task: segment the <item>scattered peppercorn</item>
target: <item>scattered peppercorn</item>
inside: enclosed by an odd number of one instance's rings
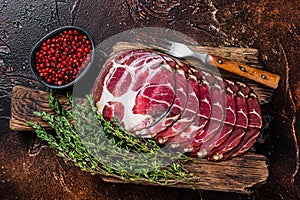
[[[92,47],[90,42],[87,36],[76,30],[66,30],[53,37],[48,39],[42,43],[40,49],[36,53],[36,69],[40,77],[48,83],[61,86],[69,83],[76,79],[76,78],[87,66],[91,59],[91,55]]]

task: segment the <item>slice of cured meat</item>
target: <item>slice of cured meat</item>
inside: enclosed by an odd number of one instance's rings
[[[248,126],[248,108],[245,95],[240,91],[239,90],[239,86],[237,85],[241,83],[236,83],[231,81],[227,81],[231,89],[234,93],[235,94],[236,108],[236,117],[237,117],[235,126],[234,127],[230,134],[224,142],[218,146],[213,148],[208,154],[207,157],[210,160],[218,160],[223,159],[225,153],[233,149],[241,140],[241,139],[244,135]]]
[[[226,80],[224,80],[224,87],[226,88],[225,101],[225,106],[224,119],[223,123],[220,127],[216,134],[208,141],[207,142],[202,144],[200,149],[197,152],[197,156],[202,158],[206,156],[214,149],[215,149],[222,144],[223,144],[233,130],[236,123],[236,117],[237,119],[236,112],[236,102],[235,98],[234,93],[230,86],[230,82]]]
[[[136,134],[141,135],[151,135],[151,137],[155,137],[156,136],[158,132],[162,132],[163,131],[174,123],[181,116],[185,109],[188,101],[188,85],[186,77],[185,79],[185,74],[183,70],[178,69],[174,71],[175,75],[175,94],[176,96],[174,102],[171,106],[167,114],[163,117],[157,123],[150,127],[142,130],[140,131],[136,131]],[[177,62],[175,60],[168,57],[164,57],[166,64],[170,65],[172,69],[176,69]]]
[[[99,113],[103,114],[104,118],[111,121],[113,117],[117,117],[121,124],[125,129],[134,134],[135,132],[152,126],[159,121],[162,117],[166,115],[173,104],[176,96],[174,70],[170,65],[166,64],[162,56],[155,53],[142,50],[134,50],[130,51],[123,51],[111,57],[105,64],[104,68],[97,78],[94,89],[94,97]],[[141,135],[144,137],[150,137],[146,135]],[[115,110],[117,107],[118,111]]]
[[[157,134],[156,138],[155,138],[158,143],[163,144],[167,142],[167,143],[171,143],[171,142],[176,135],[177,138],[177,135],[183,133],[183,131],[192,124],[194,120],[197,115],[197,111],[199,110],[198,88],[198,83],[196,77],[191,75],[192,74],[189,75],[185,72],[187,83],[187,103],[185,108],[180,118],[174,123],[166,129]],[[177,61],[179,69],[178,70],[184,71],[189,68],[185,65],[185,64],[178,61]]]
[[[248,127],[245,134],[241,140],[232,150],[228,152],[224,155],[224,159],[226,159],[230,157],[235,157],[242,154],[251,148],[256,141],[257,138],[260,132],[260,130],[262,126],[262,115],[259,103],[257,97],[247,85],[241,84],[241,90],[244,94],[248,94],[246,99],[248,108],[248,114],[249,122]]]
[[[240,134],[238,138],[242,138],[235,142],[230,150],[225,152],[222,154],[216,154],[213,158],[214,160],[218,160],[222,159],[223,160],[240,155],[250,149],[255,142],[260,132],[261,126],[262,126],[262,122],[261,111],[259,103],[256,96],[248,86],[242,83],[238,83],[240,89],[239,94],[244,97],[240,99],[246,102],[247,107],[248,125],[244,132],[246,132],[244,134]]]
[[[212,75],[206,74],[204,75],[207,76],[212,76],[214,80],[213,86],[211,88],[211,103],[212,107],[211,114],[210,118],[204,129],[200,130],[191,143],[187,149],[190,154],[194,156],[201,157],[203,156],[198,154],[201,150],[201,146],[206,143],[218,133],[218,131],[222,129],[225,111],[225,93],[223,81],[220,77]]]
[[[191,123],[185,123],[182,129],[182,130],[177,132],[176,136],[169,140],[168,140],[167,144],[172,148],[177,148],[181,146],[184,143],[194,138],[196,134],[196,130],[198,129],[200,122],[199,108],[200,102],[199,104],[200,99],[199,94],[200,94],[199,89],[199,87],[197,79],[193,74],[188,74],[188,82],[190,85],[192,89],[195,96],[194,95],[194,99],[195,100],[190,103],[191,105],[192,103],[193,107],[192,113],[190,110],[189,112],[191,115],[192,120]]]
[[[214,82],[214,78],[210,77],[207,76],[211,75],[204,72],[205,76],[204,76],[196,69],[191,66],[190,65],[190,69],[185,73],[193,74],[193,77],[197,77],[195,78],[197,79],[193,78],[193,87],[199,101],[199,108],[193,121],[190,125],[181,132],[176,135],[177,136],[172,139],[170,146],[173,148],[179,148],[184,152],[188,151],[188,148],[191,143],[194,139],[197,134],[202,131],[205,126],[208,122],[211,114],[211,103],[210,84],[206,79],[205,77],[206,77],[208,78],[210,82]]]

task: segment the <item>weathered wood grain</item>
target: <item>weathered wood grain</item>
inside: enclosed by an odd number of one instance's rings
[[[53,113],[52,109],[48,105],[48,101],[49,93],[44,91],[39,90],[35,90],[22,86],[14,86],[12,93],[11,112],[10,125],[10,129],[16,131],[33,131],[32,127],[28,126],[26,122],[38,122],[44,127],[48,127],[48,124],[41,121],[40,117],[38,117],[33,113],[36,111],[44,111],[49,113]],[[64,96],[59,96],[59,100],[63,107],[70,109],[68,106],[68,99]]]
[[[248,189],[257,184],[264,182],[268,177],[268,169],[265,156],[249,153],[241,157],[235,158],[231,160],[219,162],[213,162],[202,159],[195,159],[191,162],[185,164],[185,168],[194,174],[194,176],[190,181],[195,189],[199,189],[221,191],[229,191],[243,193],[250,193]],[[42,110],[48,112],[52,112],[48,105],[48,101],[49,93],[44,91],[32,89],[21,86],[17,86],[13,88],[12,105],[12,114],[10,122],[10,128],[15,131],[24,131],[33,130],[26,123],[27,121],[40,123],[47,128],[47,124],[43,123],[42,120],[34,115],[34,111]],[[142,180],[133,182],[131,181],[125,181],[111,177],[102,176],[104,181],[118,183],[131,183],[153,185],[155,184],[148,183]],[[66,97],[62,96],[58,96],[59,100],[66,109],[69,109]],[[191,185],[176,182],[171,187],[189,188]]]
[[[251,192],[251,187],[252,187],[258,184],[261,184],[267,180],[268,176],[268,167],[266,163],[266,158],[261,155],[250,153],[248,153],[240,157],[225,161],[217,162],[208,161],[203,159],[195,159],[191,162],[184,165],[186,169],[194,174],[194,177],[190,181],[192,185],[195,189],[207,190],[232,192],[243,193],[247,194]],[[129,183],[149,185],[156,185],[156,184],[144,182],[145,181],[125,181],[112,177],[103,176],[102,178],[104,181],[116,183]],[[191,188],[191,185],[185,184],[179,182],[175,183],[169,187]]]
[[[258,58],[259,54],[258,50],[253,48],[246,48],[226,47],[215,47],[192,45],[193,46],[189,46],[193,51],[201,53],[205,53],[212,54],[225,58],[237,61],[243,63],[247,63],[252,66],[262,68],[262,67]],[[116,52],[132,48],[147,48],[147,46],[143,45],[144,44],[125,42],[118,42],[114,47],[112,52]]]

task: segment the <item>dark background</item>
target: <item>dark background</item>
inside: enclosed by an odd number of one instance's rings
[[[300,74],[299,58],[300,32],[300,1],[266,0],[226,0],[181,1],[169,0],[162,1],[150,0],[113,0],[109,1],[75,0],[52,0],[45,1],[29,0],[25,1],[9,0],[0,0],[0,199],[165,199],[299,199],[299,187],[300,183],[299,168],[299,138]],[[201,44],[216,47],[224,46],[257,48],[260,53],[259,57],[267,70],[280,75],[282,79],[279,87],[274,93],[273,101],[264,107],[266,115],[272,120],[268,129],[264,131],[261,142],[257,147],[257,152],[266,155],[269,161],[269,179],[265,184],[254,187],[252,195],[245,195],[207,191],[199,191],[161,187],[104,183],[98,176],[93,176],[81,171],[70,162],[66,162],[56,157],[54,152],[45,144],[36,138],[35,134],[30,132],[13,132],[9,130],[10,107],[12,87],[18,85],[44,89],[34,78],[29,67],[28,58],[31,47],[44,35],[54,29],[65,25],[74,25],[82,27],[90,33],[98,44],[113,35],[132,28],[153,26],[173,29],[185,33]]]

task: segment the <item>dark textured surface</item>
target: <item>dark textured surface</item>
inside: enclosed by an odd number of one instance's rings
[[[299,67],[298,63],[300,39],[300,4],[299,0],[291,1],[274,0],[260,1],[232,1],[211,0],[199,1],[194,0],[182,1],[119,0],[105,1],[75,0],[37,1],[31,0],[21,1],[0,1],[0,134],[0,199],[145,199],[287,199],[299,199],[300,176],[298,171],[299,165],[299,138],[300,125],[299,121],[300,91]],[[96,44],[117,33],[137,27],[152,26],[171,28],[185,33],[203,45],[218,46],[252,47],[259,49],[261,59],[269,71],[281,75],[282,79],[279,88],[275,91],[272,103],[263,107],[265,115],[273,119],[268,128],[263,134],[261,144],[257,145],[257,151],[268,157],[270,166],[270,177],[265,184],[254,188],[254,193],[248,196],[236,194],[157,187],[103,183],[100,178],[80,171],[70,163],[57,158],[51,149],[37,139],[33,133],[25,133],[11,132],[8,127],[10,112],[11,89],[15,85],[23,85],[35,88],[43,88],[36,81],[31,73],[28,63],[28,57],[30,49],[41,36],[62,25],[77,25],[87,30],[94,37]]]

